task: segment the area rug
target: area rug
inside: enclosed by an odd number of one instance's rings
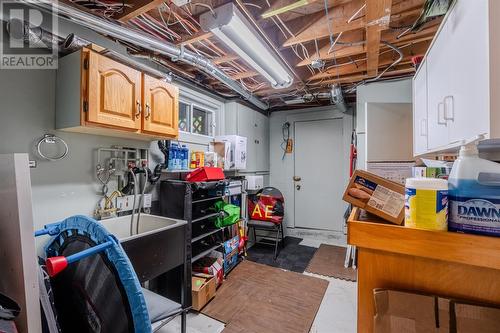
[[[314,255],[307,268],[306,272],[352,281],[357,281],[357,271],[351,267],[347,268],[344,267],[346,248],[343,247],[321,244],[319,248]]]
[[[222,333],[308,333],[310,329],[328,286],[328,281],[321,279],[252,262],[245,260],[237,266],[218,290],[215,297],[201,312],[206,315],[228,324]]]
[[[298,244],[303,240],[300,238],[286,236],[284,240],[284,248],[280,248],[278,256],[274,261],[274,247],[269,245],[261,244],[256,244],[246,251],[248,254],[247,259],[254,262],[288,270],[300,273],[304,272],[317,249],[318,248],[300,245]]]

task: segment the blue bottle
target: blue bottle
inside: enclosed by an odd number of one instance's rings
[[[175,170],[176,168],[177,149],[177,144],[174,144],[172,143],[169,148],[169,152],[168,169],[171,170]]]
[[[189,158],[189,149],[184,145],[182,145],[182,162],[181,169],[184,170],[188,170]]]

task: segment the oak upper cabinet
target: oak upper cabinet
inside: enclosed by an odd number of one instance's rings
[[[458,148],[461,141],[483,134],[489,139],[500,139],[500,68],[498,61],[500,54],[500,22],[498,18],[500,11],[500,0],[456,0],[447,14],[422,63],[413,80],[414,98],[414,129],[415,155],[445,151]]]
[[[142,73],[127,66],[105,57],[95,52],[86,52],[84,55],[84,70],[88,72],[88,91],[87,96],[83,96],[84,102],[88,104],[86,112],[86,121],[101,125],[133,130],[137,131],[141,129],[142,89]]]
[[[56,128],[62,130],[92,134],[132,138],[150,141],[157,138],[178,138],[178,88],[164,81],[154,78],[124,64],[111,59],[89,49],[83,49],[60,59],[57,74],[56,107]]]
[[[179,113],[178,109],[179,105],[179,92],[178,88],[168,83],[144,74],[143,101],[144,109],[142,127],[143,132],[162,135],[166,134],[174,137],[178,137],[178,119]]]

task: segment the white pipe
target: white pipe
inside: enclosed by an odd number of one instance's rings
[[[50,13],[55,9],[57,10],[57,15],[64,17],[73,22],[102,34],[126,41],[154,52],[170,57],[174,60],[178,60],[199,68],[206,73],[212,76],[239,94],[246,100],[263,110],[267,110],[269,106],[224,73],[220,70],[206,58],[190,51],[165,41],[161,41],[141,32],[133,30],[123,26],[88,13],[79,10],[61,1],[57,1],[49,3],[43,1],[37,2],[22,0],[26,4],[43,10]]]

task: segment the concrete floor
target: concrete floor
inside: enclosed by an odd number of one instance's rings
[[[355,333],[357,326],[356,322],[357,302],[357,283],[332,278],[305,272],[304,274],[328,280],[329,285],[321,304],[318,312],[311,328],[310,333]],[[220,333],[224,328],[224,324],[218,321],[199,313],[190,313],[187,320],[188,326],[187,333]],[[331,245],[341,245],[338,240],[331,241],[319,240],[316,237],[312,238],[304,238],[301,244],[307,246],[319,247],[320,243],[334,243]],[[176,333],[180,332],[180,318],[175,319],[159,331],[161,333]]]

